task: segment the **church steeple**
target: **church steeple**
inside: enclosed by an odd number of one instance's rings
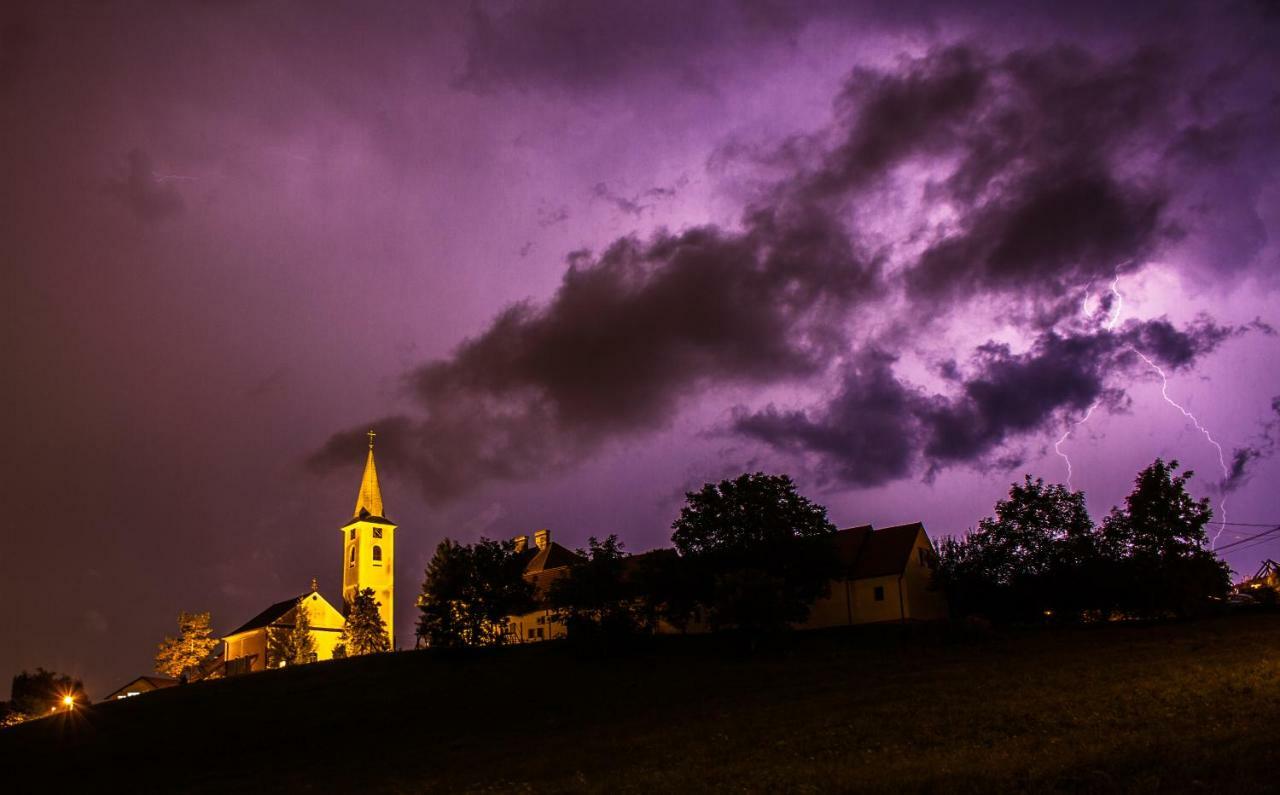
[[[394,540],[397,526],[385,517],[382,495],[377,474],[373,448],[375,433],[370,429],[368,454],[353,517],[341,528],[342,550],[344,615],[354,602],[356,595],[368,589],[373,591],[392,646],[394,648]]]
[[[353,518],[360,518],[363,511],[366,515],[379,517],[383,516],[383,502],[377,474],[373,450],[376,433],[371,430],[367,433],[369,440],[369,446],[367,459],[354,511]]]

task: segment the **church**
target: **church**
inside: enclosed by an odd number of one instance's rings
[[[267,666],[268,633],[273,629],[292,629],[300,603],[306,609],[315,642],[315,660],[331,659],[345,623],[346,606],[364,589],[372,589],[379,604],[379,611],[387,630],[390,647],[394,649],[394,541],[397,525],[386,517],[374,456],[374,432],[370,431],[367,457],[352,518],[341,527],[342,594],[343,610],[337,610],[319,591],[318,582],[313,578],[309,591],[288,598],[271,605],[223,637],[223,654],[221,665],[225,676],[264,670]]]

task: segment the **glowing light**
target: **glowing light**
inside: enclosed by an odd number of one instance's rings
[[[62,703],[69,709],[74,706],[75,701],[73,695],[65,695],[62,700]]]

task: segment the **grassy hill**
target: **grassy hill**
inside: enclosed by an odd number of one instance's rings
[[[954,638],[939,630],[801,634],[785,649],[746,657],[709,638],[663,638],[632,656],[594,657],[556,643],[456,656],[416,651],[334,662],[181,687],[0,730],[0,762],[10,783],[18,775],[46,790],[225,792],[613,791],[632,792],[718,790],[827,792],[837,790],[966,792],[1011,791],[1271,791],[1276,786],[1280,708],[1280,615],[1262,614],[1165,625],[1123,625],[1003,634],[979,639]]]

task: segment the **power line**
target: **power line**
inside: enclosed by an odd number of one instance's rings
[[[1250,542],[1258,541],[1280,532],[1280,525],[1274,525],[1271,528],[1221,546],[1215,549],[1216,552],[1221,552],[1228,549],[1236,548]]]

